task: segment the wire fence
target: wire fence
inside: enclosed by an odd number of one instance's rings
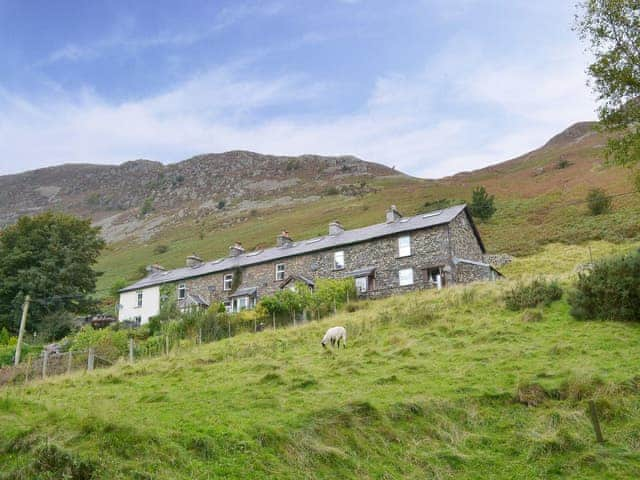
[[[266,330],[298,325],[309,321],[310,314],[299,312],[292,316],[276,316],[260,319],[255,318],[242,321],[231,321],[230,317],[225,314],[226,321],[203,322],[200,326],[187,332],[182,331],[166,333],[142,339],[135,339],[135,331],[131,331],[125,354],[121,349],[114,349],[113,345],[104,347],[99,346],[80,351],[52,352],[43,349],[39,356],[29,355],[18,365],[0,367],[0,386],[10,384],[18,384],[81,371],[89,372],[101,368],[107,367],[119,362],[127,362],[131,364],[145,358],[165,356],[182,348],[190,348],[195,345],[210,343],[246,332],[260,332]]]
[[[30,356],[23,362],[16,366],[7,366],[0,368],[0,385],[20,383],[38,379],[43,379],[52,376],[71,373],[80,370],[92,371],[92,370],[112,365],[114,361],[108,358],[95,349],[93,348],[84,351],[52,352],[45,350],[38,357]]]

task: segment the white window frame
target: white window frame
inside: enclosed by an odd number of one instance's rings
[[[279,263],[275,265],[275,280],[277,281],[281,281],[285,279],[286,269],[286,267],[284,263]]]
[[[178,285],[178,300],[182,300],[186,298],[186,285],[183,283],[182,283]]]
[[[414,283],[414,272],[413,268],[407,268],[403,269],[398,270],[398,276],[399,286],[406,286],[413,285]],[[403,275],[407,275],[407,277],[403,279]]]
[[[398,238],[398,257],[406,257],[411,255],[411,235],[404,235],[399,237]]]
[[[345,267],[345,260],[344,251],[336,251],[338,252],[334,252],[334,270],[343,270]]]
[[[355,284],[356,290],[360,293],[364,293],[368,291],[369,287],[369,278],[365,276],[366,277],[359,277],[355,278]]]
[[[232,303],[232,309],[233,313],[237,313],[247,309],[251,309],[251,300],[249,296],[241,296],[233,298]]]
[[[143,299],[143,291],[137,291],[136,302],[136,308],[140,308],[142,307]]]
[[[230,274],[225,274],[223,277],[223,290],[225,291],[229,291],[232,289],[233,279],[233,273],[228,273]]]

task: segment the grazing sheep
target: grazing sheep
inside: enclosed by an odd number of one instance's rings
[[[345,327],[337,326],[328,329],[323,338],[321,342],[323,348],[326,348],[326,344],[330,342],[333,347],[337,343],[338,349],[340,346],[340,341],[343,340],[343,347],[346,348],[347,335]]]

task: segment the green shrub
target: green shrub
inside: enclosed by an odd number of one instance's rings
[[[79,330],[71,339],[70,350],[77,351],[83,351],[91,348],[95,348],[99,355],[104,356],[109,359],[115,359],[128,353],[128,340],[129,334],[127,330],[114,330],[110,328],[106,328],[97,330],[88,325]]]
[[[541,279],[536,279],[528,283],[519,283],[505,294],[503,298],[508,309],[515,311],[527,308],[534,308],[538,306],[551,304],[554,301],[559,300],[562,296],[563,291],[556,281],[548,281]]]
[[[595,188],[590,190],[586,198],[589,210],[592,215],[598,215],[606,213],[610,211],[611,205],[611,198],[607,195],[605,191],[599,188]]]
[[[11,337],[8,330],[4,326],[0,331],[0,345],[8,345]]]
[[[152,212],[153,208],[153,203],[151,198],[146,198],[143,203],[140,209],[140,216],[141,218]]]
[[[631,254],[604,259],[596,263],[590,272],[580,274],[575,284],[575,289],[570,293],[569,300],[571,307],[571,314],[577,319],[594,319],[640,321],[640,250]]]
[[[39,323],[37,329],[39,338],[43,341],[49,342],[61,339],[68,335],[77,328],[75,327],[73,321],[73,316],[69,313],[65,311],[57,311],[49,314],[43,317]]]

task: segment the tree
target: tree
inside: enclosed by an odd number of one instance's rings
[[[586,0],[581,3],[582,15],[577,16],[575,27],[581,39],[588,42],[595,60],[587,69],[592,80],[590,84],[602,103],[599,109],[599,116],[603,129],[616,135],[608,140],[607,155],[614,163],[631,166],[638,164],[640,158],[640,2],[636,0]]]
[[[480,219],[484,221],[492,217],[496,210],[494,203],[494,195],[489,196],[484,186],[479,186],[474,189],[472,195],[472,201],[469,208],[472,216]]]
[[[29,312],[29,326],[32,330],[45,316],[58,311],[86,312],[96,303],[87,296],[94,292],[98,273],[92,269],[105,243],[99,235],[100,227],[92,227],[90,221],[59,213],[48,212],[32,217],[23,217],[15,224],[2,231],[0,235],[0,325],[5,325],[11,331],[16,331],[21,305],[26,294],[30,294],[33,300]]]
[[[592,188],[588,193],[586,198],[589,210],[592,215],[598,215],[606,213],[610,210],[611,203],[611,199],[607,195],[605,191],[599,188]]]

